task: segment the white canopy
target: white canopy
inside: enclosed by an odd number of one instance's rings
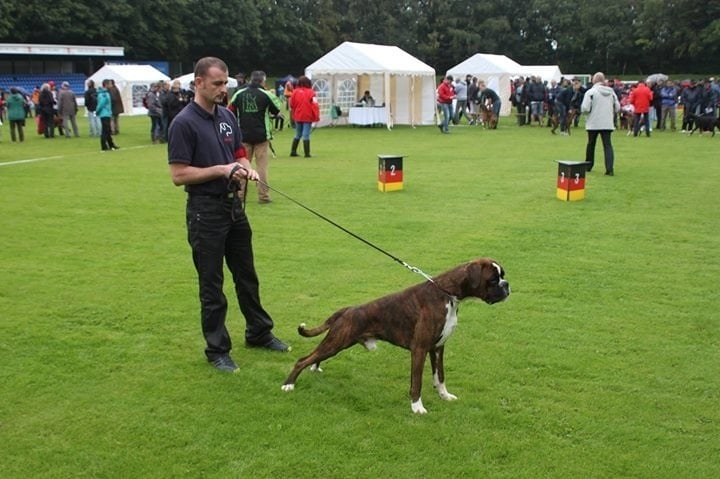
[[[523,76],[537,76],[541,77],[543,81],[549,84],[553,79],[558,83],[563,75],[558,65],[523,65]]]
[[[317,92],[321,114],[320,127],[331,123],[331,107],[336,104],[344,112],[356,103],[365,90],[369,91],[375,100],[376,106],[385,106],[388,126],[395,124],[424,125],[434,124],[435,100],[435,70],[429,66],[396,46],[344,42],[310,65],[305,70],[305,74],[313,80],[313,87]]]
[[[191,81],[193,81],[195,76],[193,72],[174,78],[172,81],[176,80],[180,81],[181,89],[189,89],[189,85]],[[228,88],[237,88],[237,79],[230,77],[228,77],[228,85],[227,83]]]
[[[468,74],[485,81],[486,85],[493,90],[499,95],[502,102],[500,114],[506,116],[510,114],[512,109],[510,102],[511,86],[511,82],[512,78],[519,75],[523,75],[523,66],[504,55],[481,53],[477,53],[448,70],[447,74],[463,78]]]
[[[150,65],[120,65],[106,64],[92,75],[88,78],[93,80],[96,86],[100,86],[104,79],[113,79],[120,92],[123,100],[124,114],[143,114],[147,113],[142,101],[148,91],[151,84],[161,80],[170,81],[169,77]]]

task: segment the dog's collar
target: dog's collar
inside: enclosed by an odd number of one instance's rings
[[[455,303],[459,302],[458,298],[457,296],[452,294],[443,288],[438,285],[433,279],[432,277],[427,276],[427,280],[433,285],[450,298]]]

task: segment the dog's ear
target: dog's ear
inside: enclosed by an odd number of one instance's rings
[[[488,265],[487,261],[478,260],[470,262],[466,266],[466,277],[468,288],[470,292],[479,290],[483,280],[483,276],[485,273],[485,269]]]

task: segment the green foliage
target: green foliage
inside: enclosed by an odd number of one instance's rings
[[[680,71],[710,71],[720,60],[720,2],[699,2],[692,0],[624,0],[590,1],[512,0],[508,1],[420,0],[311,0],[171,0],[153,3],[134,0],[54,1],[51,8],[43,1],[12,2],[1,0],[0,41],[15,42],[123,45],[128,59],[164,59],[186,63],[206,55],[220,56],[235,70],[261,69],[278,74],[301,73],[307,65],[343,41],[398,45],[442,72],[476,52],[504,53],[522,64],[559,64],[563,71],[574,72],[604,70],[621,74],[674,73]]]
[[[585,201],[567,203],[555,199],[556,160],[582,160],[586,136],[577,128],[570,137],[551,136],[547,128],[517,127],[506,117],[495,132],[460,125],[444,136],[435,127],[325,128],[312,132],[314,159],[288,158],[291,131],[277,132],[270,184],[428,273],[436,274],[477,256],[493,256],[505,266],[514,294],[503,304],[462,303],[458,328],[446,346],[447,385],[459,401],[440,401],[425,370],[423,400],[430,413],[422,418],[411,414],[408,396],[409,353],[381,342],[374,353],[355,346],[325,363],[323,374],[302,373],[292,394],[279,389],[292,364],[320,341],[297,336],[297,323],[317,324],[341,306],[358,304],[423,280],[274,192],[272,205],[257,205],[253,187],[247,204],[264,304],[275,318],[277,335],[294,345],[290,354],[273,354],[242,347],[244,323],[233,300],[228,319],[240,372],[231,376],[216,372],[204,362],[195,276],[184,226],[184,193],[170,183],[164,146],[150,144],[148,118],[121,117],[120,151],[101,153],[97,138],[44,140],[29,129],[25,144],[10,143],[7,123],[0,130],[0,450],[0,472],[7,478],[184,477],[252,478],[438,477],[534,478],[539,477],[633,477],[678,478],[719,477],[720,324],[717,313],[720,239],[717,233],[720,173],[716,155],[720,138],[654,131],[651,138],[634,138],[615,132],[616,177],[602,176],[602,147],[598,145],[596,170],[588,175]],[[404,154],[405,190],[380,194],[376,187],[377,153]]]

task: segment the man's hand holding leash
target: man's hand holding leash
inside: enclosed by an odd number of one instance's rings
[[[229,181],[240,181],[246,179],[252,181],[257,181],[259,178],[257,171],[252,168],[248,160],[244,158],[238,160],[238,162],[225,165],[227,169],[226,177],[227,177]]]

